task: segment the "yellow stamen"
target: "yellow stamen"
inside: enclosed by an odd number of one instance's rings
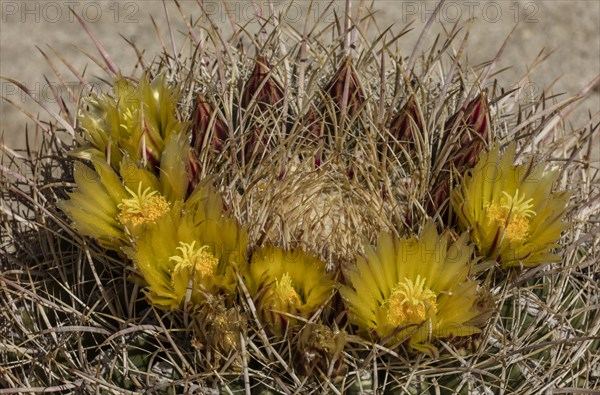
[[[286,271],[281,278],[277,280],[275,285],[276,293],[282,302],[292,304],[300,299],[298,294],[296,290],[294,289],[290,275]]]
[[[401,326],[409,324],[419,324],[426,320],[428,316],[437,314],[437,296],[433,291],[425,287],[425,283],[426,279],[417,275],[416,282],[406,278],[394,287],[389,298],[386,302],[387,308],[387,321],[394,326]]]
[[[142,186],[140,182],[138,189],[138,193],[133,192],[132,190],[126,187],[127,191],[133,196],[131,198],[123,199],[118,205],[120,212],[118,219],[121,224],[131,224],[135,226],[147,223],[154,223],[160,217],[168,211],[170,206],[166,199],[156,191],[150,191],[150,188],[146,188],[143,192],[141,190]]]
[[[200,248],[195,248],[195,240],[191,244],[180,242],[177,249],[181,254],[178,256],[173,256],[168,259],[177,263],[172,272],[172,284],[176,275],[185,270],[189,270],[191,275],[192,272],[199,275],[204,278],[215,274],[219,260],[212,253],[208,251],[209,246],[204,246]]]
[[[536,215],[535,211],[531,210],[533,206],[531,198],[526,200],[524,195],[519,198],[519,190],[517,189],[514,196],[510,196],[507,192],[502,192],[504,195],[499,203],[493,202],[489,204],[486,208],[487,217],[490,224],[495,221],[505,229],[505,237],[511,242],[522,242],[527,236],[530,229],[530,225],[529,220],[530,216]]]
[[[528,217],[536,214],[535,211],[531,210],[533,198],[525,200],[525,194],[519,198],[519,190],[517,189],[514,196],[510,196],[507,192],[503,191],[504,198],[502,199],[504,204],[503,203],[502,207],[510,210],[514,213],[521,215],[527,218]]]

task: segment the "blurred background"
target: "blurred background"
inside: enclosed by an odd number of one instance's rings
[[[173,40],[176,46],[183,46],[185,27],[181,16],[199,18],[198,0],[179,0],[181,10],[168,0],[166,6],[161,0],[125,1],[22,1],[0,0],[0,76],[23,82],[35,97],[55,110],[56,105],[52,92],[56,85],[47,83],[57,79],[42,52],[48,56],[64,80],[76,84],[76,79],[53,51],[69,62],[92,83],[107,76],[83,52],[100,58],[90,39],[70,12],[69,7],[82,17],[124,74],[130,73],[136,65],[137,56],[125,38],[144,51],[144,59],[151,61],[164,45],[171,46],[165,9],[175,30]],[[433,42],[435,34],[451,28],[454,23],[471,21],[469,41],[465,53],[468,64],[473,65],[493,58],[515,26],[497,69],[510,68],[496,77],[501,85],[507,88],[513,87],[529,69],[542,49],[555,52],[532,74],[527,90],[532,94],[538,94],[553,83],[552,92],[563,98],[577,94],[600,74],[600,2],[596,0],[496,1],[445,1],[434,23],[434,29],[424,44],[424,49]],[[320,18],[330,22],[336,12],[340,16],[344,10],[344,1],[338,1],[328,8],[325,1],[318,1],[308,10],[309,0],[233,1],[203,0],[205,10],[225,32],[230,31],[232,22],[243,25],[252,19],[258,5],[262,4],[263,16],[281,12],[283,22],[300,26],[308,19],[311,24]],[[409,56],[423,26],[434,10],[437,1],[376,0],[371,4],[380,30],[392,25],[395,32],[401,32],[410,22],[413,29],[399,40],[399,47],[405,56]],[[0,137],[9,148],[24,148],[26,125],[32,130],[33,121],[3,99],[0,103]],[[600,111],[600,91],[598,83],[569,120],[576,127],[581,127],[588,118]],[[39,113],[48,118],[34,101],[9,82],[1,80],[1,95],[35,115]],[[372,2],[351,1],[354,8],[364,7]],[[454,46],[459,45],[462,33]]]

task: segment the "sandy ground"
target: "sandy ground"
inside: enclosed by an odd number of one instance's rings
[[[52,70],[36,46],[50,57],[65,80],[75,82],[75,78],[52,52],[51,47],[81,71],[86,69],[86,75],[92,81],[103,74],[80,50],[97,56],[94,46],[69,11],[70,6],[83,17],[124,73],[130,72],[135,63],[134,52],[121,36],[125,37],[145,49],[145,58],[150,59],[160,51],[161,46],[149,15],[154,15],[160,33],[165,41],[169,44],[163,2],[156,0],[148,1],[22,1],[0,0],[0,75],[25,83],[36,97],[49,106],[55,106],[49,84],[43,79],[56,80]],[[467,51],[469,63],[474,64],[492,58],[517,22],[517,28],[509,42],[499,67],[512,67],[497,78],[506,87],[513,86],[528,69],[542,48],[556,51],[533,75],[529,90],[535,93],[555,82],[552,92],[574,95],[590,83],[600,72],[600,0],[540,1],[457,1],[447,0],[434,27],[439,31],[454,22],[473,18]],[[379,26],[384,27],[394,24],[396,32],[400,30],[413,20],[415,29],[400,40],[400,48],[409,54],[424,23],[436,5],[434,1],[375,0],[374,6]],[[0,133],[8,147],[23,148],[26,116],[3,100],[0,104]],[[252,16],[254,9],[250,1],[227,1],[203,0],[215,21],[227,28],[230,18],[242,24]],[[306,8],[308,1],[272,1],[274,11],[287,10],[287,22],[298,24],[307,17],[314,20],[318,14],[327,12],[331,15],[332,10],[325,11],[323,2],[308,15]],[[36,114],[43,112],[33,101],[8,82],[1,80],[1,95]],[[600,90],[597,86],[571,119],[575,126],[580,126],[587,117],[600,111]],[[178,11],[171,3],[167,7],[173,25],[184,30]],[[197,1],[180,0],[186,11],[198,16]],[[343,10],[343,2],[339,1],[334,8],[340,14]],[[179,45],[182,35],[175,35],[175,42]]]

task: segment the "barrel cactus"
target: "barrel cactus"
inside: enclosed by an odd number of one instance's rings
[[[1,386],[23,392],[58,391],[117,393],[501,393],[590,392],[600,381],[598,342],[598,237],[592,228],[600,213],[597,201],[598,177],[580,145],[591,145],[597,130],[592,122],[578,130],[576,139],[560,119],[572,99],[553,104],[543,95],[524,105],[514,106],[518,91],[508,91],[489,84],[495,62],[471,67],[451,50],[454,33],[431,47],[397,52],[392,30],[368,33],[375,16],[351,12],[350,1],[332,23],[308,22],[301,30],[257,12],[258,31],[237,27],[228,39],[214,23],[200,1],[199,19],[186,19],[186,46],[169,49],[131,75],[123,75],[82,19],[105,64],[105,91],[87,94],[82,88],[74,116],[63,106],[49,113],[57,122],[37,123],[47,131],[37,154],[24,155],[9,149],[1,177],[3,206],[1,283],[3,327],[0,331]]]

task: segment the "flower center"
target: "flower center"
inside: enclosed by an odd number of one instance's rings
[[[172,283],[174,282],[174,278],[181,272],[185,270],[198,274],[203,278],[210,276],[215,274],[219,260],[212,253],[208,251],[209,246],[204,246],[200,248],[195,248],[195,240],[191,244],[180,242],[177,248],[181,255],[169,257],[169,260],[176,263],[172,275]]]
[[[127,190],[133,197],[124,199],[117,206],[120,211],[118,218],[119,222],[124,225],[130,223],[135,226],[147,223],[154,223],[160,217],[168,211],[170,206],[166,199],[156,191],[150,191],[150,188],[146,188],[142,193],[141,188],[142,186],[140,182],[137,193],[126,187]]]
[[[288,304],[292,304],[300,300],[300,298],[296,290],[294,289],[290,275],[286,271],[280,279],[276,280],[275,288],[277,296],[279,297],[281,301]]]
[[[522,242],[527,236],[530,229],[530,223],[529,218],[537,213],[530,208],[533,207],[532,198],[525,200],[525,195],[519,197],[518,188],[513,197],[506,192],[503,192],[503,196],[499,203],[495,202],[490,203],[486,209],[488,220],[490,224],[495,221],[499,223],[505,230],[505,237],[512,242]]]
[[[415,281],[406,278],[402,281],[397,283],[393,289],[389,298],[386,302],[387,306],[387,321],[393,326],[401,326],[413,323],[421,323],[426,320],[428,316],[433,315],[437,313],[437,296],[433,291],[425,287],[425,278],[421,279],[420,274]]]

